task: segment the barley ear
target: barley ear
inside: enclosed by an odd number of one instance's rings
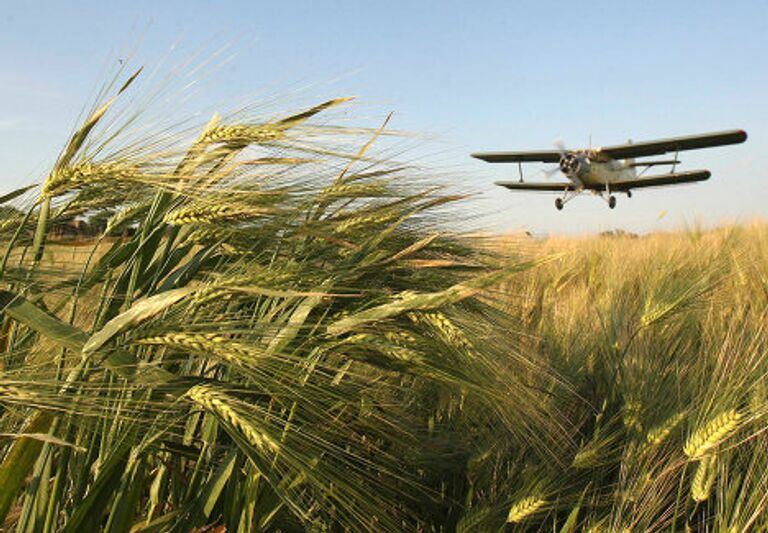
[[[187,392],[187,397],[195,403],[218,416],[243,435],[247,441],[262,452],[279,452],[279,446],[277,442],[264,432],[258,429],[251,420],[247,419],[234,409],[235,399],[224,393],[218,391],[207,385],[196,385]]]
[[[713,449],[737,430],[743,417],[738,411],[732,409],[717,416],[704,426],[696,430],[689,438],[684,447],[684,451],[687,456],[694,459],[700,458]]]
[[[716,476],[716,454],[703,457],[700,461],[696,470],[691,486],[691,496],[694,501],[698,502],[702,502],[708,499],[710,493]]]
[[[508,514],[507,521],[509,523],[520,523],[539,511],[546,503],[546,501],[536,496],[530,496],[518,501],[512,505]]]
[[[661,424],[649,430],[646,436],[646,439],[649,444],[658,445],[665,441],[678,424],[685,418],[685,412],[681,412],[672,416]]]

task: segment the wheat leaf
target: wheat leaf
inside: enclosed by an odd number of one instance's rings
[[[28,186],[17,189],[0,197],[0,205],[4,204],[22,195],[37,186],[37,184],[33,184]]]
[[[80,330],[64,322],[44,311],[24,297],[8,291],[0,291],[0,309],[8,315],[60,345],[75,351],[81,350],[87,339],[87,335]]]
[[[282,129],[287,129],[295,126],[326,109],[352,100],[355,97],[342,97],[326,101],[303,112],[299,113],[278,121],[277,125]]]
[[[0,524],[2,524],[26,478],[39,455],[44,442],[31,438],[21,438],[13,446],[0,467]],[[52,414],[44,413],[39,413],[25,426],[25,432],[36,433],[48,431],[53,420]]]
[[[21,439],[30,439],[59,446],[70,447],[79,452],[85,452],[86,448],[77,445],[56,437],[47,433],[34,433],[27,432],[23,433],[0,433],[0,438]]]
[[[111,320],[100,330],[91,336],[82,348],[83,357],[88,357],[98,350],[118,334],[162,312],[188,295],[194,292],[195,288],[189,287],[184,287],[178,289],[170,290],[145,299],[138,302],[129,309]]]

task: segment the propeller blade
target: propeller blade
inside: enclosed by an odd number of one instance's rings
[[[544,175],[545,179],[551,179],[556,173],[560,172],[560,170],[559,166],[556,166],[551,168],[545,169],[542,170],[542,174]]]
[[[564,142],[563,139],[558,137],[553,142],[553,144],[560,153],[562,155],[560,156],[564,155],[568,151]]]

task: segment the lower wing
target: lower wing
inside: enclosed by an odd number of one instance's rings
[[[519,182],[499,181],[494,184],[513,190],[541,191],[542,192],[563,192],[568,188],[572,190],[576,188],[573,183],[567,182],[552,183],[534,182]]]
[[[611,191],[624,191],[638,188],[662,186],[680,184],[707,180],[711,174],[709,170],[696,170],[652,176],[645,178],[618,181],[609,183]],[[605,185],[600,185],[597,189],[603,189]]]

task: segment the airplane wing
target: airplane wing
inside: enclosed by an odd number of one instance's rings
[[[556,163],[560,161],[561,156],[561,152],[556,150],[550,150],[548,151],[509,152],[496,152],[474,153],[470,156],[488,162],[494,163],[505,162],[533,162]]]
[[[569,182],[548,183],[542,182],[531,182],[505,181],[499,181],[494,184],[513,190],[541,191],[550,192],[563,192],[566,188],[575,189],[574,184]]]
[[[626,191],[632,189],[679,184],[707,180],[711,174],[709,170],[695,170],[690,171],[665,174],[630,180],[624,180],[610,183],[610,189],[613,191]]]
[[[676,137],[652,141],[604,147],[600,148],[600,153],[615,159],[621,159],[650,156],[686,150],[705,148],[723,145],[742,143],[747,137],[745,130],[730,130],[720,132],[680,137]]]

